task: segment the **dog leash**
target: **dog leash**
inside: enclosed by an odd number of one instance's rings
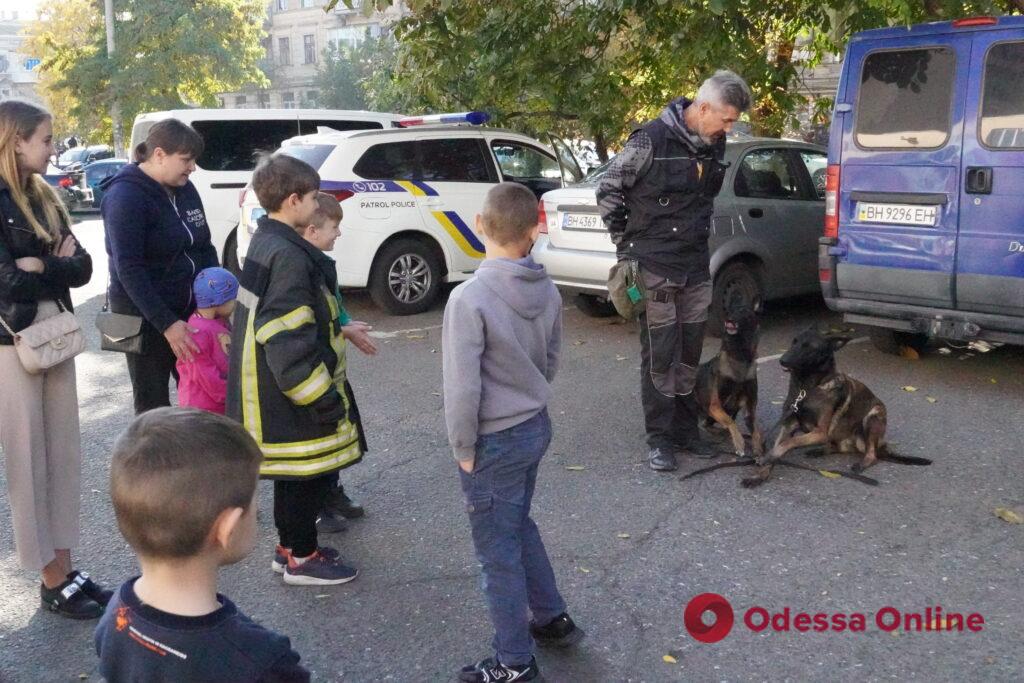
[[[780,459],[771,464],[816,472],[824,472],[855,480],[870,486],[876,486],[880,483],[872,478],[856,473],[838,470],[816,468],[788,461],[784,459]],[[753,466],[757,464],[754,458],[744,459],[719,463],[699,469],[678,477],[680,481],[723,468]]]

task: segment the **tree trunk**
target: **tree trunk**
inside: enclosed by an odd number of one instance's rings
[[[608,161],[608,153],[607,144],[605,136],[602,132],[596,132],[592,135],[595,145],[595,151],[597,154],[599,159],[602,164]]]

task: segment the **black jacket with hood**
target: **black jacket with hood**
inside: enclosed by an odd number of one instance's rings
[[[186,320],[194,309],[192,286],[195,275],[202,269],[218,265],[216,252],[211,242],[209,229],[198,190],[189,182],[171,194],[133,163],[125,166],[114,176],[103,183],[104,194],[101,207],[106,233],[106,249],[109,256],[109,292],[110,308],[113,312],[142,316],[160,333],[178,320]]]
[[[69,288],[83,286],[90,280],[92,273],[91,257],[79,243],[72,257],[59,257],[52,255],[53,246],[38,237],[25,216],[17,207],[6,182],[0,179],[0,316],[17,333],[32,323],[37,312],[38,302],[48,300],[60,301],[67,310],[73,310]],[[44,273],[27,272],[18,268],[15,261],[24,257],[36,257],[44,262]],[[0,345],[11,345],[14,339],[0,325]],[[34,208],[37,220],[45,223],[43,212]],[[65,224],[61,229],[62,238],[71,234],[70,229]]]

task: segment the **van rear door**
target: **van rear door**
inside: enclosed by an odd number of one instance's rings
[[[847,54],[846,102],[853,107],[852,115],[843,117],[839,203],[836,281],[841,297],[940,307],[952,307],[958,221],[961,144],[971,45],[970,34],[941,33],[851,41]]]
[[[964,176],[961,182],[961,210],[956,273],[956,301],[958,309],[1024,317],[1024,159],[1024,21],[1016,29],[979,31],[974,34],[971,79],[966,116],[963,157]]]

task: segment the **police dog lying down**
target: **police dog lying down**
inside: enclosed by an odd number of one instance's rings
[[[931,460],[894,454],[888,450],[885,441],[887,418],[885,405],[862,383],[836,369],[834,353],[850,341],[849,337],[822,334],[812,327],[799,334],[779,362],[791,376],[789,393],[777,437],[770,451],[757,460],[758,468],[756,475],[742,480],[744,487],[754,487],[767,480],[775,462],[793,449],[816,449],[819,456],[828,453],[848,453],[860,456],[860,460],[851,467],[854,472],[862,472],[880,459],[911,465],[930,465]]]

